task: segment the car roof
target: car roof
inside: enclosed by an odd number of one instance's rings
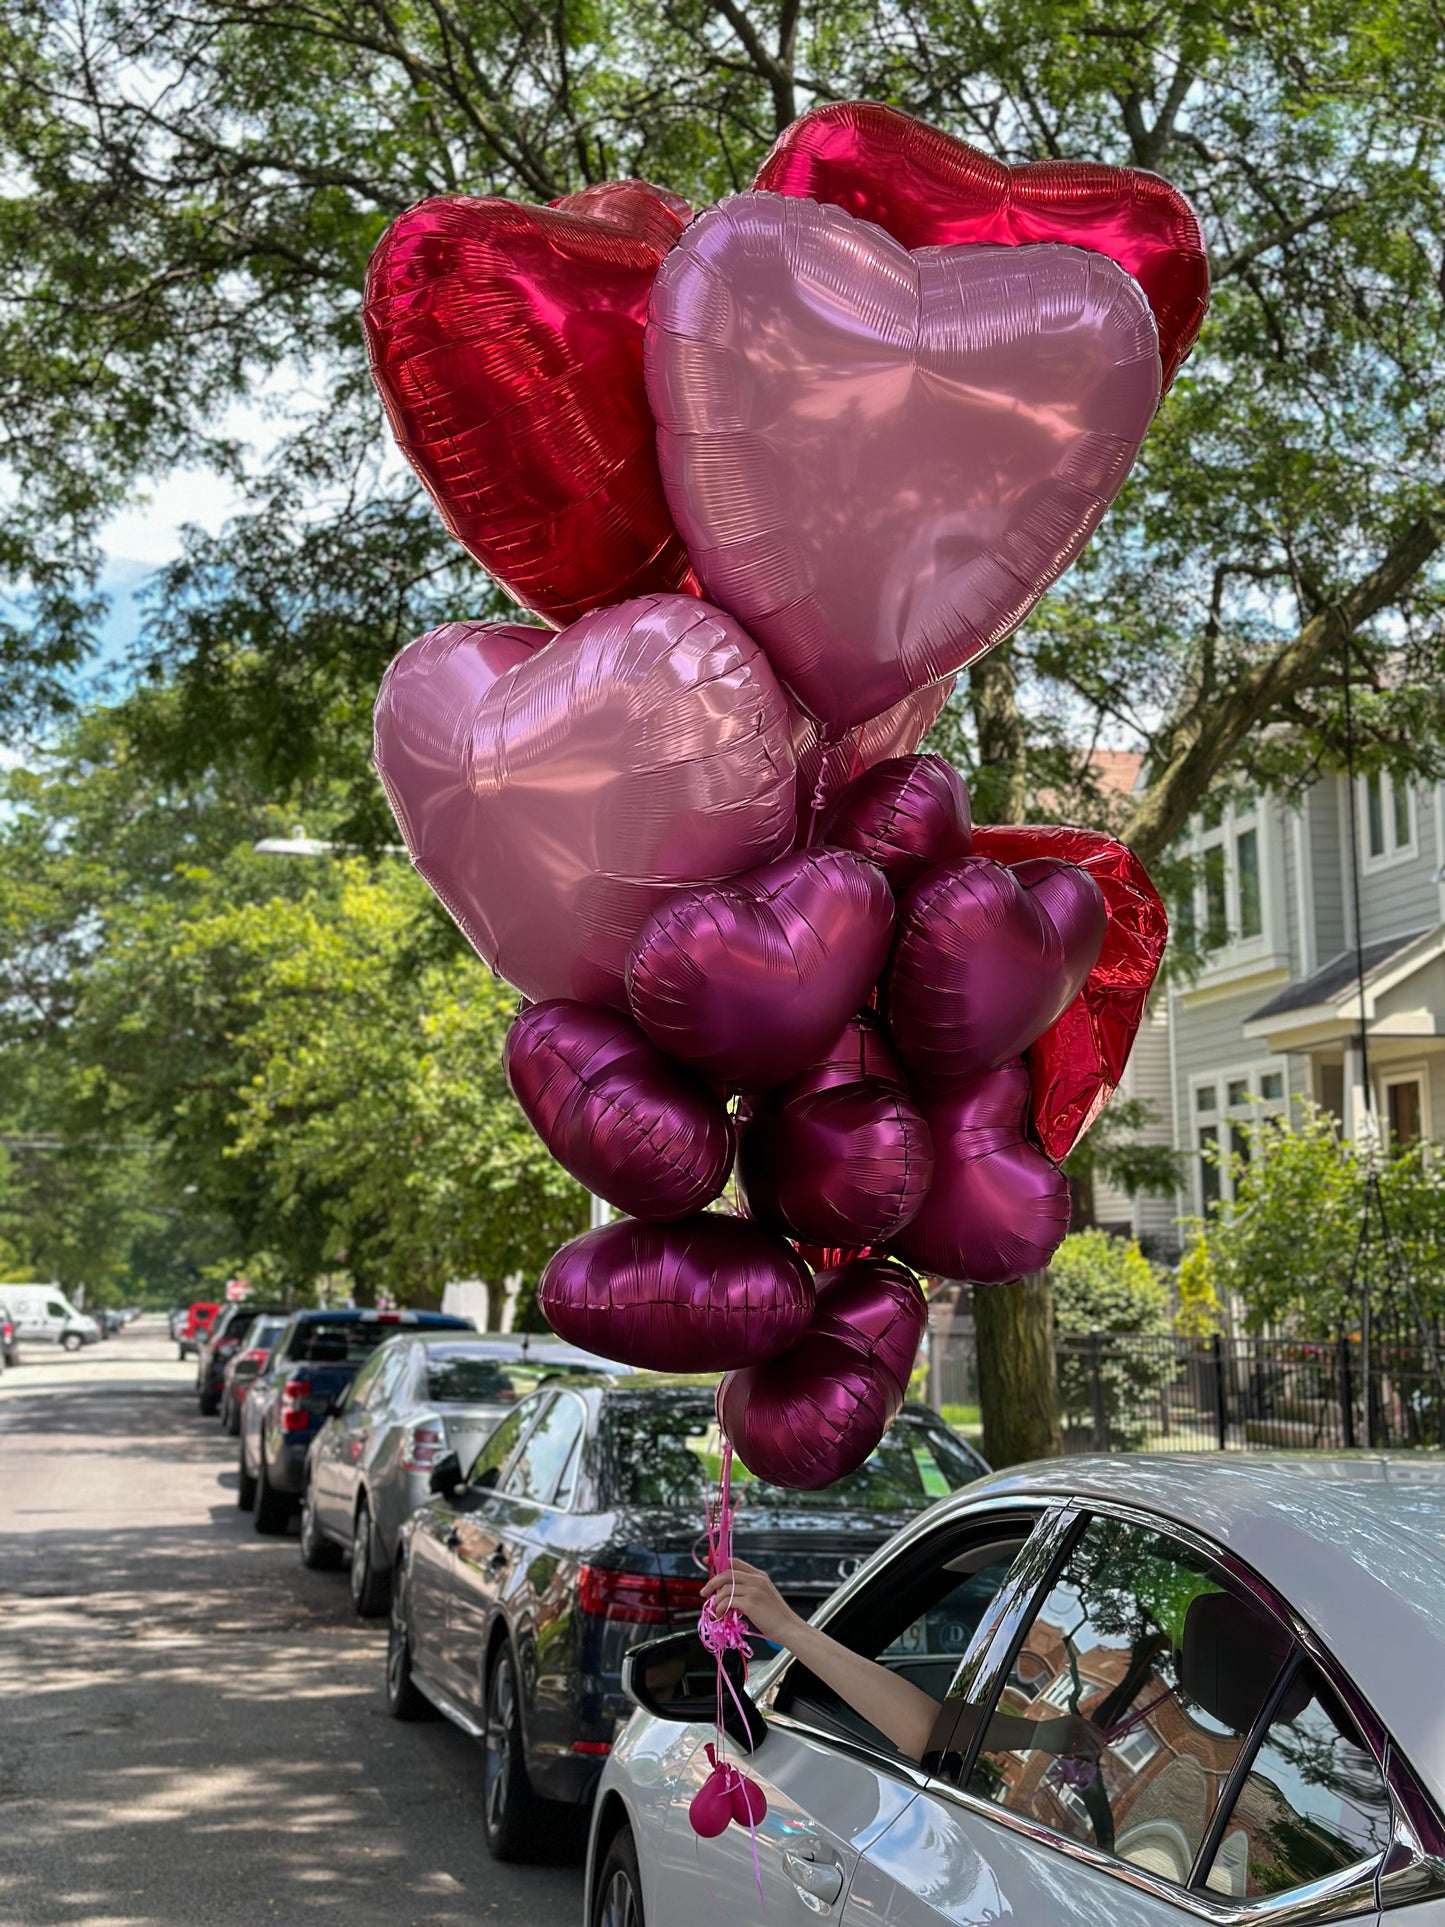
[[[1258,1572],[1322,1640],[1382,1719],[1438,1801],[1445,1806],[1445,1697],[1436,1684],[1445,1673],[1445,1456],[1359,1454],[1186,1455],[1144,1454],[1055,1460],[1015,1467],[967,1487],[935,1508],[934,1516],[965,1509],[982,1498],[1057,1495],[1131,1505],[1201,1533]]]
[[[339,1323],[374,1322],[396,1327],[399,1333],[424,1328],[471,1332],[475,1329],[470,1320],[456,1315],[427,1311],[382,1311],[371,1308],[308,1309],[296,1312],[293,1316],[296,1322],[303,1323],[322,1320]]]

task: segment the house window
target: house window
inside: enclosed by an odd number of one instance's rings
[[[1377,866],[1410,858],[1417,854],[1414,790],[1408,782],[1398,781],[1386,771],[1358,779],[1361,816],[1364,827],[1366,865]]]
[[[1236,1162],[1247,1166],[1255,1149],[1250,1129],[1269,1119],[1284,1117],[1287,1100],[1287,1082],[1283,1068],[1255,1068],[1194,1081],[1196,1180],[1200,1214],[1207,1215],[1212,1208],[1231,1204],[1235,1194]]]
[[[1215,801],[1195,819],[1191,843],[1195,879],[1176,915],[1177,939],[1189,949],[1200,943],[1211,952],[1261,939],[1265,931],[1262,826],[1255,799],[1249,798],[1238,805],[1225,806]]]

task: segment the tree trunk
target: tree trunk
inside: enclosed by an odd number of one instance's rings
[[[1043,1270],[1006,1285],[978,1287],[973,1294],[984,1455],[997,1469],[1031,1459],[1060,1456],[1062,1447],[1056,1396],[1052,1299],[1049,1275]]]
[[[973,665],[969,672],[969,699],[973,714],[977,748],[977,765],[970,787],[974,819],[982,823],[1012,824],[1023,821],[1026,805],[1025,770],[1026,728],[1017,701],[1017,671],[1010,644],[1004,643]]]

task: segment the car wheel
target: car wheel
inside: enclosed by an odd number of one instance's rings
[[[537,1846],[537,1802],[527,1770],[522,1729],[517,1664],[509,1642],[496,1653],[487,1686],[483,1739],[484,1753],[483,1819],[486,1843],[493,1856],[501,1861],[519,1860]]]
[[[375,1534],[367,1501],[363,1498],[358,1504],[352,1544],[350,1570],[350,1589],[353,1606],[360,1617],[375,1617],[385,1612],[391,1597],[391,1574],[379,1566]]]
[[[75,1352],[81,1349],[83,1342],[82,1336],[76,1332],[69,1332],[62,1335],[62,1346],[68,1352]]]
[[[213,1416],[219,1411],[219,1400],[213,1392],[202,1392],[198,1398],[198,1410],[202,1416]]]
[[[292,1502],[288,1495],[276,1490],[269,1481],[263,1452],[260,1459],[253,1516],[255,1530],[262,1535],[279,1536],[285,1533],[292,1512]]]
[[[244,1443],[240,1452],[238,1465],[237,1508],[246,1511],[252,1510],[255,1502],[256,1480],[247,1468]]]
[[[417,1722],[438,1718],[437,1710],[416,1685],[413,1675],[410,1639],[403,1589],[398,1585],[394,1598],[388,1641],[386,1669],[386,1703],[389,1714],[400,1721]]]
[[[303,1565],[314,1570],[338,1570],[342,1559],[342,1550],[321,1530],[316,1513],[312,1484],[308,1481],[302,1499],[300,1523],[300,1554]]]
[[[603,1863],[597,1884],[595,1904],[590,1919],[590,1927],[646,1927],[635,1842],[630,1828],[624,1826],[613,1838]]]
[[[222,1401],[220,1421],[224,1433],[230,1436],[237,1436],[239,1432],[239,1415],[234,1402],[227,1398]]]

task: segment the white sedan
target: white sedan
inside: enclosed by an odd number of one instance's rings
[[[788,1927],[827,1919],[851,1927],[1165,1927],[1362,1920],[1406,1927],[1445,1926],[1445,1464],[1403,1459],[1136,1457],[1052,1462],[998,1475],[938,1504],[873,1557],[814,1617],[833,1636],[930,1692],[940,1709],[923,1759],[908,1759],[786,1652],[753,1666],[747,1689],[762,1711],[762,1741],[743,1765],[768,1798],[756,1836],[761,1901],[746,1829],[700,1839],[688,1822],[713,1730],[699,1700],[678,1699],[676,1637],[636,1670],[645,1701],[608,1759],[594,1810],[587,1874],[587,1927]]]

